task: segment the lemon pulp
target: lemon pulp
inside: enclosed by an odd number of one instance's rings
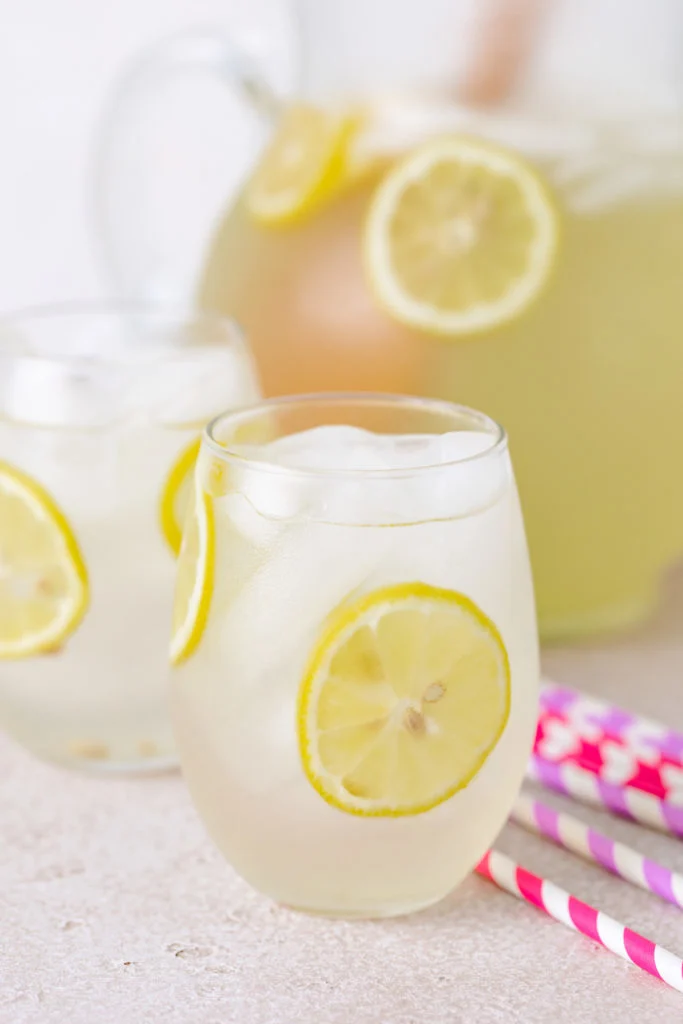
[[[265,225],[290,224],[303,218],[336,190],[346,176],[348,144],[356,126],[356,119],[348,114],[336,114],[303,104],[291,107],[285,112],[275,136],[249,184],[246,195],[247,207],[252,217]]]
[[[57,649],[77,628],[86,612],[89,598],[88,573],[76,537],[66,517],[53,499],[35,480],[8,464],[0,461],[0,658],[10,659],[31,656]]]
[[[327,802],[344,811],[360,815],[397,816],[423,813],[448,799],[474,778],[499,740],[508,718],[510,703],[510,667],[505,647],[495,624],[464,594],[419,583],[407,583],[377,590],[334,612],[315,650],[299,693],[298,736],[303,767],[310,782]]]
[[[369,281],[380,304],[399,321],[431,333],[456,336],[491,329],[519,316],[541,293],[553,266],[558,234],[558,214],[548,186],[536,170],[517,154],[475,138],[452,136],[426,143],[396,163],[381,181],[370,203],[364,231],[364,258]]]

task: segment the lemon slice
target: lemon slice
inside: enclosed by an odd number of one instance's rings
[[[86,567],[74,534],[64,515],[53,500],[39,484],[15,468],[0,461],[0,659],[17,659],[55,650],[72,634],[82,620],[88,605],[88,579]]]
[[[520,316],[541,293],[553,266],[558,236],[558,215],[550,191],[538,173],[516,154],[472,138],[449,137],[426,144],[395,165],[379,185],[371,201],[365,227],[364,254],[368,276],[379,301],[394,318],[427,332],[455,336],[490,329]]]
[[[260,163],[247,189],[246,198],[248,211],[255,220],[267,225],[288,224],[302,218],[334,191],[345,176],[346,156],[349,140],[357,120],[349,115],[335,115],[308,105],[295,105],[285,113],[278,130]]]
[[[508,718],[510,702],[510,671],[506,651],[495,625],[463,594],[418,583],[406,583],[373,592],[350,605],[340,607],[333,615],[315,652],[300,691],[298,717],[299,747],[306,776],[322,797],[340,810],[359,815],[398,816],[421,814],[446,800],[473,780],[500,738]]]
[[[175,557],[179,555],[183,533],[183,528],[190,503],[194,482],[194,471],[202,439],[198,438],[184,449],[173,465],[164,483],[159,508],[159,521],[164,536]]]
[[[213,590],[215,549],[215,532],[212,500],[201,487],[193,487],[193,503],[183,536],[177,570],[176,587],[173,614],[173,629],[170,653],[171,664],[177,665],[187,659],[196,649],[206,628]]]

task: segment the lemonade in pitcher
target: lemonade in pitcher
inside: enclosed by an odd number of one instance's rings
[[[388,396],[324,395],[273,401],[220,418],[207,430],[199,459],[194,513],[187,522],[178,569],[171,654],[173,719],[183,774],[215,842],[247,881],[274,899],[299,909],[339,916],[387,916],[421,908],[441,898],[469,873],[505,821],[521,780],[535,726],[538,682],[538,650],[532,588],[522,519],[504,432],[485,416],[449,403]]]
[[[679,337],[683,328],[683,135],[682,6],[672,0],[596,0],[589,7],[581,0],[301,0],[296,6],[302,46],[295,100],[277,104],[247,60],[236,60],[233,44],[217,41],[212,60],[274,121],[272,137],[237,200],[229,203],[214,226],[195,293],[202,307],[233,314],[248,332],[267,395],[344,387],[423,394],[481,407],[506,425],[513,443],[537,589],[541,630],[547,636],[566,636],[627,625],[652,608],[663,570],[683,552],[683,486],[672,469],[683,434],[683,347]]]
[[[382,147],[382,110],[356,128],[352,120],[310,107],[290,111],[253,181],[215,237],[199,297],[205,308],[228,310],[247,326],[267,394],[332,387],[388,388],[462,400],[486,408],[508,425],[514,442],[545,634],[561,634],[622,624],[643,614],[654,598],[659,571],[683,549],[683,489],[671,476],[674,447],[683,435],[683,414],[677,396],[683,376],[683,297],[678,274],[683,261],[683,147],[678,179],[666,180],[670,168],[659,169],[657,155],[640,176],[621,162],[635,160],[626,140],[595,139],[596,181],[583,166],[574,182],[548,153],[535,154],[532,164],[517,151],[488,144],[505,126],[490,125],[422,143],[406,134],[405,149]],[[289,163],[300,144],[302,164]],[[280,187],[287,202],[278,210]],[[397,109],[398,131],[405,110]]]
[[[172,602],[172,580],[202,425],[226,402],[236,407],[255,400],[257,388],[250,357],[237,330],[220,318],[96,304],[37,310],[0,320],[0,726],[39,756],[70,766],[101,772],[160,769],[176,762],[166,700],[166,642]]]

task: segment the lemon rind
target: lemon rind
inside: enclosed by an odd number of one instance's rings
[[[178,558],[182,541],[183,527],[178,521],[175,512],[175,505],[178,494],[193,469],[200,451],[201,438],[196,438],[185,447],[177,458],[166,477],[162,487],[161,496],[159,503],[159,525],[162,533],[174,557]]]
[[[188,660],[198,647],[206,628],[210,612],[214,585],[215,561],[215,524],[213,502],[209,495],[197,483],[195,497],[195,504],[199,541],[198,545],[199,551],[194,584],[183,623],[174,633],[170,647],[169,657],[172,666],[177,666]]]

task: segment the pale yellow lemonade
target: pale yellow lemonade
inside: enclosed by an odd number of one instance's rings
[[[294,908],[340,916],[385,916],[414,910],[440,899],[467,875],[504,823],[522,778],[535,726],[538,677],[538,651],[529,563],[517,493],[504,438],[485,417],[438,403],[428,422],[413,415],[389,424],[396,400],[327,405],[321,401],[272,405],[261,421],[276,439],[262,444],[239,442],[239,414],[218,422],[199,456],[195,513],[185,532],[176,592],[171,684],[174,727],[184,777],[214,840],[240,874],[261,892]]]
[[[35,754],[63,764],[98,771],[158,769],[177,762],[166,702],[166,646],[176,559],[199,438],[206,420],[226,401],[239,407],[258,397],[253,369],[240,338],[221,322],[177,321],[169,317],[85,309],[68,312],[68,308],[0,323],[0,725]]]
[[[243,196],[217,229],[199,292],[202,305],[234,314],[248,331],[267,395],[334,388],[378,389],[438,396],[484,409],[506,425],[514,445],[544,634],[559,635],[619,625],[639,616],[654,599],[661,570],[683,551],[683,485],[672,467],[672,446],[683,434],[683,347],[680,336],[683,325],[683,153],[673,121],[635,126],[522,122],[511,118],[448,114],[431,127],[428,113],[404,114],[398,102],[389,111],[365,109],[356,123],[350,114],[322,182],[302,182],[299,205],[288,211],[268,210],[260,195],[279,162],[296,161],[296,115],[280,135]],[[530,232],[552,223],[546,270],[511,316],[493,314],[475,327],[419,324],[393,303],[378,278],[370,243],[381,192],[408,161],[425,148],[435,147],[425,196],[434,193],[434,205],[403,212],[426,225],[423,237],[414,224],[402,242],[400,213],[384,227],[397,254],[393,270],[403,289],[420,293],[443,313],[452,299],[462,307],[486,297],[487,275],[496,275],[495,254],[514,244],[515,199],[495,191],[507,174],[479,168],[470,183],[457,180],[457,158],[439,184],[439,140],[494,147],[516,168],[534,174],[546,205]],[[456,296],[430,291],[429,274],[450,258]],[[474,235],[451,239],[433,227],[440,215],[445,226],[454,215]],[[498,202],[512,211],[507,224],[486,219]],[[522,270],[501,262],[499,287]],[[303,132],[300,157],[311,146],[313,163],[321,158]],[[412,279],[404,267],[413,258],[416,268]]]

